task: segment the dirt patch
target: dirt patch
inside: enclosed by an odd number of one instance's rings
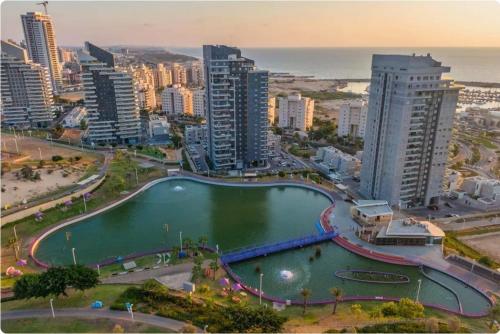
[[[494,260],[500,263],[500,254],[498,251],[498,245],[500,242],[500,232],[494,232],[478,235],[460,237],[459,239],[467,245],[488,256]]]
[[[36,138],[26,136],[24,137],[19,137],[15,139],[13,135],[7,134],[2,134],[2,141],[1,146],[2,154],[7,153],[6,156],[19,153],[20,155],[28,156],[33,160],[40,160],[40,155],[43,160],[49,160],[54,155],[59,155],[65,158],[67,157],[82,156],[82,152],[53,145],[46,141]],[[16,146],[16,140],[17,142],[17,149]]]

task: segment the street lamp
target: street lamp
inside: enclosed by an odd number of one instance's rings
[[[52,298],[49,300],[51,309],[52,317],[55,318],[55,314],[53,304],[53,298]]]
[[[421,286],[421,284],[422,280],[420,279],[418,279],[418,285],[416,299],[417,303],[419,301],[419,297]]]
[[[38,147],[39,152],[40,160],[43,160],[42,156],[41,149],[42,148]]]
[[[263,275],[265,274],[261,273],[260,272],[259,288],[259,305],[263,304],[262,303],[262,285]]]
[[[72,253],[73,261],[74,265],[76,265],[76,261],[75,248],[72,248]]]

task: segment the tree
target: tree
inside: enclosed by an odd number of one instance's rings
[[[125,331],[123,327],[119,324],[115,324],[112,330],[112,333],[124,333]]]
[[[57,297],[62,294],[62,295],[67,296],[66,289],[70,282],[70,273],[68,268],[62,267],[53,267],[44,272],[40,276],[40,284],[45,285],[48,293],[48,295],[53,295]]]
[[[13,290],[14,292],[14,296],[18,299],[27,299],[40,297],[48,295],[43,290],[42,292],[42,287],[40,283],[40,274],[25,274],[15,282]]]
[[[63,157],[59,155],[54,155],[53,157],[52,155],[52,160],[53,162],[57,162],[63,160]]]
[[[306,288],[303,288],[300,293],[303,298],[303,314],[305,314],[307,305],[307,301],[311,294],[311,290]]]
[[[283,171],[279,171],[278,174],[279,177],[285,177],[285,172]]]
[[[185,238],[183,241],[183,246],[185,249],[187,255],[189,255],[194,245],[193,241],[189,238]]]
[[[176,148],[178,148],[180,143],[181,143],[182,138],[176,133],[174,133],[171,138],[171,140]]]
[[[208,237],[206,236],[200,236],[198,239],[198,247],[203,247],[207,246],[208,242]]]
[[[330,289],[331,296],[332,295],[334,298],[334,305],[333,309],[332,314],[335,314],[336,313],[337,303],[341,300],[343,293],[343,292],[340,288],[334,287]]]
[[[82,119],[80,122],[80,129],[82,130],[86,130],[88,126],[88,125],[85,119]]]
[[[73,265],[69,267],[70,277],[69,276],[71,286],[76,289],[82,291],[95,287],[99,282],[99,276],[97,271],[82,265]]]
[[[21,170],[21,174],[23,178],[29,180],[33,179],[33,177],[34,173],[32,168],[30,166],[24,165],[22,169]]]
[[[359,317],[361,315],[362,311],[362,305],[358,304],[354,304],[352,305],[351,306],[351,311],[354,316],[355,314],[355,317]]]
[[[212,260],[214,261],[210,262],[210,268],[213,272],[213,278],[215,281],[216,277],[216,273],[220,266],[219,265],[217,260]]]
[[[399,316],[410,319],[420,318],[424,316],[424,307],[418,302],[412,300],[408,298],[401,298],[398,304],[398,312]]]

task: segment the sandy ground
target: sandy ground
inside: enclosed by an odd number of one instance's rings
[[[66,177],[63,177],[63,170],[56,170],[50,174],[47,173],[47,169],[42,169],[40,170],[36,170],[41,172],[41,180],[37,181],[20,180],[19,181],[15,175],[15,171],[5,173],[2,177],[2,186],[6,191],[1,193],[1,203],[2,209],[6,205],[12,206],[22,202],[24,200],[29,201],[29,200],[58,190],[61,188],[73,185],[77,182],[83,174],[83,172],[73,172]]]
[[[61,147],[51,146],[50,143],[42,140],[25,136],[25,137],[17,137],[17,146],[21,154],[30,156],[32,160],[40,160],[40,150],[43,160],[50,160],[53,155],[59,155],[63,157],[83,156],[81,152],[70,149],[63,148]],[[1,152],[8,152],[17,153],[14,137],[13,135],[6,134],[2,134]]]
[[[470,236],[460,237],[460,240],[469,246],[485,254],[490,257],[496,261],[500,261],[500,256],[498,244],[500,243],[500,232],[492,232],[492,233]]]

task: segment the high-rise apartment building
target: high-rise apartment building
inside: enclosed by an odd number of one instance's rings
[[[58,51],[54,27],[51,17],[48,15],[37,12],[29,12],[26,14],[21,16],[25,39],[26,46],[28,51],[29,58],[34,62],[39,64],[47,68],[51,79],[53,92],[57,94],[58,90],[62,85],[61,67],[59,61]]]
[[[365,133],[368,105],[365,101],[355,101],[347,103],[341,105],[340,108],[338,123],[338,128],[337,133],[339,137],[348,136],[354,137],[364,138]]]
[[[167,86],[172,84],[172,77],[171,70],[165,67],[165,65],[161,63],[159,63],[153,71],[154,73],[154,83],[155,87],[161,89]]]
[[[179,115],[183,114],[193,116],[193,100],[192,93],[187,87],[183,87],[179,84],[175,84],[170,87],[166,87],[162,93],[162,108],[163,112],[167,115]]]
[[[22,128],[36,128],[47,127],[54,120],[53,106],[52,87],[49,74],[46,68],[29,60],[26,50],[18,45],[8,41],[1,41],[1,102],[0,106],[2,123]]]
[[[85,61],[80,57],[83,71],[82,78],[84,90],[84,102],[88,115],[88,138],[90,142],[106,142],[124,144],[133,144],[140,141],[141,133],[138,103],[132,76],[127,73],[118,71],[107,64],[112,58],[112,53],[87,42],[86,44],[90,55]]]
[[[278,102],[279,118],[278,127],[283,128],[297,129],[300,131],[306,131],[313,126],[314,100],[306,97],[302,97],[298,92],[287,97],[279,97]]]
[[[172,83],[175,84],[186,85],[187,83],[187,72],[186,67],[180,64],[174,63],[171,68],[172,78]]]
[[[195,117],[201,117],[205,118],[206,116],[206,109],[205,94],[205,90],[201,88],[196,88],[198,89],[193,89],[191,90],[192,94],[193,113]]]
[[[188,68],[187,69],[187,81],[190,86],[199,87],[203,86],[204,82],[203,65],[199,62],[192,62]]]
[[[240,49],[219,45],[204,45],[203,50],[208,130],[208,154],[214,169],[241,169],[247,167],[267,165],[268,157],[267,136],[268,124],[267,120],[268,106],[268,72],[256,69],[253,60],[242,57]]]
[[[397,204],[403,207],[422,206],[437,203],[442,192],[442,188],[458,95],[460,87],[453,84],[453,81],[442,78],[442,74],[451,70],[444,65],[428,56],[374,55],[372,61],[372,73],[370,86],[369,105],[362,163],[360,190],[366,197],[388,201],[392,206]]]

